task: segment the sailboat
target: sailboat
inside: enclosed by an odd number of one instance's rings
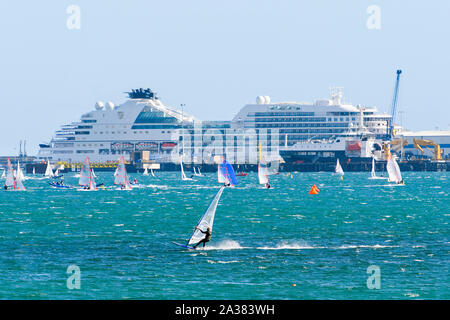
[[[261,142],[259,145],[259,151],[258,170],[258,176],[259,184],[263,184],[267,189],[271,187],[269,183],[269,177],[268,179],[269,173],[267,165],[267,164],[262,156],[261,151]]]
[[[54,176],[52,168],[52,165],[51,165],[49,160],[47,158],[47,165],[46,170],[44,174],[45,177],[52,177]]]
[[[15,176],[22,181],[26,180],[27,179],[24,174],[22,169],[21,169],[19,161],[17,163],[17,167],[16,174]]]
[[[20,177],[16,177],[14,176],[14,172],[10,159],[8,158],[5,178],[4,189],[6,190],[11,189],[20,191],[24,191],[26,190],[24,186]]]
[[[404,184],[399,166],[394,157],[390,153],[387,163],[386,167],[388,174],[389,178],[388,179],[389,182],[394,182],[398,184]]]
[[[344,172],[340,164],[339,159],[337,159],[336,167],[335,168],[335,172],[341,176],[341,180],[343,180]]]
[[[92,174],[94,178],[97,178],[97,175],[95,173],[93,168],[91,168]]]
[[[194,166],[193,168],[194,176],[202,177],[205,175],[201,174],[200,169],[201,168],[197,168],[197,170],[197,172],[195,167]]]
[[[151,173],[151,174],[154,178],[155,176],[153,169],[150,169]]]
[[[375,168],[375,160],[373,157],[372,162],[371,177],[370,175],[369,179],[386,179],[383,177],[379,177],[376,175]]]
[[[121,186],[120,190],[132,190],[132,187],[129,181],[129,178],[127,174],[123,155],[119,160],[119,162],[115,173],[114,174],[114,184],[119,185]]]
[[[218,165],[218,181],[220,184],[224,184],[226,186],[234,186],[238,184],[234,170],[232,166],[228,161],[224,159],[222,163]]]
[[[4,179],[6,176],[6,171],[4,168],[1,176],[1,179]]]
[[[194,180],[191,178],[186,177],[184,170],[183,165],[182,159],[180,158],[181,175],[181,177],[183,181]]]
[[[83,187],[84,188],[78,190],[94,191],[98,189],[97,188],[94,178],[94,175],[92,169],[90,168],[90,164],[89,157],[86,157],[85,161],[83,163],[80,174],[79,182],[79,186]]]
[[[33,177],[35,174],[35,168],[34,166],[32,171]]]
[[[143,176],[148,176],[149,175],[148,170],[148,169],[146,166],[143,173]]]
[[[200,242],[205,236],[204,232],[210,227],[210,231],[212,231],[214,220],[215,214],[217,207],[219,201],[225,187],[226,186],[222,186],[218,191],[208,208],[201,218],[197,224],[195,229],[193,233],[189,239],[186,244],[181,244],[176,242],[172,242],[181,247],[193,250],[197,248],[193,247]]]

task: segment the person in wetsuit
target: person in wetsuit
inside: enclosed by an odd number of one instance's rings
[[[202,243],[203,243],[203,247],[205,247],[206,243],[210,241],[212,233],[211,229],[209,226],[206,231],[201,230],[198,226],[197,226],[194,228],[197,229],[204,234],[205,234],[205,236],[201,241],[197,243],[194,247],[195,248]]]
[[[268,183],[266,183],[265,188],[270,189],[271,187],[272,186]]]

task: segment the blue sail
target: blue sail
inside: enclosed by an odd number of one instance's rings
[[[222,176],[226,178],[227,182],[228,182],[232,185],[237,185],[238,183],[234,170],[231,164],[226,160],[223,160],[225,161],[221,164],[220,165],[219,169]]]

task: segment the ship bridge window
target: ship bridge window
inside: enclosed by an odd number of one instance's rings
[[[150,108],[151,107],[146,106],[139,114],[136,119],[134,123],[175,123],[179,121],[174,117],[170,116],[168,116],[163,112],[159,110]]]

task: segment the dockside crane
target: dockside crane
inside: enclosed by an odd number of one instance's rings
[[[388,139],[393,139],[391,138],[395,135],[394,126],[394,122],[396,119],[396,113],[398,98],[399,89],[400,77],[402,70],[398,69],[396,72],[396,80],[394,89],[394,93],[392,101],[391,110],[391,118],[388,124],[388,131],[387,133]]]
[[[440,146],[440,145],[431,140],[417,139],[415,138],[413,139],[414,147],[420,151],[422,155],[424,154],[424,150],[420,146],[424,146],[428,148],[430,146],[434,147],[434,151],[432,151],[434,154],[434,159],[432,160],[438,160],[436,161],[442,160],[442,155],[443,151]]]

